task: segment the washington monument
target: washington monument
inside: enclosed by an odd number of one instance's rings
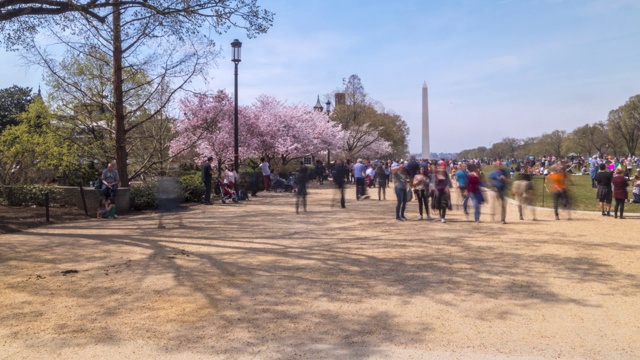
[[[422,89],[422,158],[426,159],[430,158],[430,149],[429,126],[428,98],[428,90],[427,85],[425,80]]]

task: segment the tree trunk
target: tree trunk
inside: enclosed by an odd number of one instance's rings
[[[115,126],[116,160],[116,165],[122,187],[128,187],[129,183],[128,174],[126,140],[126,133],[123,103],[123,87],[122,54],[121,24],[119,0],[112,0],[113,6],[113,75],[112,79],[113,83],[114,121]]]

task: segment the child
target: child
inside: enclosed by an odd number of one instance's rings
[[[115,204],[112,204],[110,199],[106,200],[103,198],[101,198],[97,212],[97,218],[116,218],[115,212],[116,208]]]

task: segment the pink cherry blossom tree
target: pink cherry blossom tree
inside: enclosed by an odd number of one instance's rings
[[[329,150],[337,151],[348,136],[338,123],[331,121],[326,114],[313,110],[310,106],[302,104],[289,105],[270,96],[262,95],[249,107],[239,107],[239,147],[241,159],[264,156],[269,159],[277,158],[285,165],[292,160],[311,154],[317,154]],[[171,146],[172,156],[190,149],[197,154],[194,161],[201,163],[208,155],[216,158],[219,167],[233,159],[233,101],[227,93],[221,90],[214,94],[191,95],[180,102],[183,116],[177,123],[176,129],[177,135]]]
[[[340,140],[344,138],[340,125],[330,121],[326,114],[314,110],[310,106],[302,104],[288,105],[270,96],[261,95],[252,106],[252,126],[259,141],[254,141],[254,154],[271,158],[277,157],[284,165],[292,160],[330,149],[338,149]]]

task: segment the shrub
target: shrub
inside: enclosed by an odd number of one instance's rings
[[[179,180],[180,184],[180,190],[183,195],[186,202],[200,202],[204,195],[204,186],[201,179],[201,175],[198,171],[190,174],[182,176]]]
[[[150,184],[145,184],[133,187],[131,187],[130,196],[130,205],[132,209],[137,210],[149,210],[156,209],[158,204],[156,193],[156,186],[155,182]]]
[[[45,193],[49,192],[49,205],[60,204],[63,194],[61,190],[54,186],[44,185],[20,185],[18,186],[5,186],[0,189],[0,200],[4,203],[10,206],[29,206],[33,205],[40,206],[45,206]]]

